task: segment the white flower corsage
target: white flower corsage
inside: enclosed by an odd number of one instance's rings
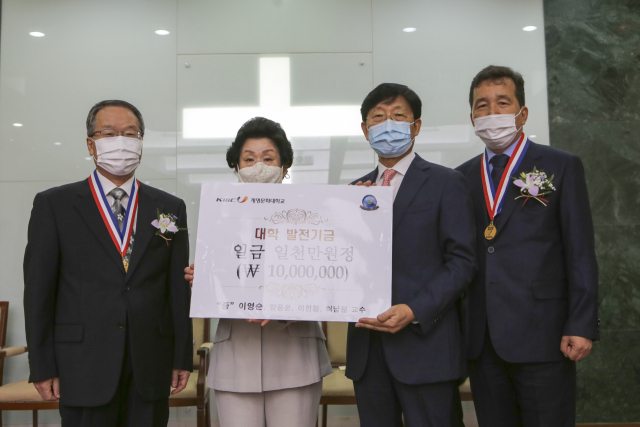
[[[528,173],[522,172],[520,177],[512,177],[514,180],[514,184],[520,188],[521,195],[515,199],[526,198],[522,206],[523,208],[527,201],[532,198],[547,206],[548,201],[542,197],[556,190],[553,184],[554,174],[549,179],[543,170],[539,170],[534,166],[533,171]]]
[[[157,230],[155,234],[161,237],[167,241],[167,245],[171,239],[167,237],[167,233],[176,233],[181,230],[188,230],[185,228],[181,228],[177,227],[175,222],[178,220],[178,217],[172,214],[162,214],[157,210],[157,218],[151,223]]]

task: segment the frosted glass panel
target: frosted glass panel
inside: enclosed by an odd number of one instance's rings
[[[2,4],[2,25],[0,75],[0,180],[13,181],[66,180],[73,181],[86,178],[94,166],[87,153],[85,120],[92,105],[104,99],[122,99],[130,102],[140,109],[146,122],[147,130],[144,141],[143,159],[138,175],[145,179],[175,179],[175,107],[176,73],[175,0],[87,2],[79,1],[28,1],[4,0]],[[153,32],[162,28],[173,32],[162,37]],[[44,37],[33,37],[28,34],[35,30],[45,33]],[[12,123],[22,123],[23,127],[15,127]]]
[[[371,52],[372,47],[371,32],[371,0],[246,0],[240,1],[218,0],[180,0],[178,4],[178,54],[242,53],[287,53],[310,52]]]

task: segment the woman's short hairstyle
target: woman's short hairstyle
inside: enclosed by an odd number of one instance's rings
[[[281,161],[281,166],[287,168],[291,167],[293,160],[293,151],[292,146],[280,124],[271,120],[261,117],[255,117],[244,123],[239,130],[235,139],[227,151],[226,155],[228,166],[233,169],[237,170],[242,149],[247,139],[256,138],[268,138],[274,143],[279,153]]]

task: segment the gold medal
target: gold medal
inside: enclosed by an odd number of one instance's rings
[[[123,258],[122,261],[124,266],[125,272],[128,272],[129,263],[124,259],[126,258]]]
[[[518,168],[522,159],[526,152],[529,143],[523,132],[501,176],[499,183],[495,189],[492,183],[492,179],[486,157],[487,151],[482,155],[480,164],[481,168],[482,187],[490,224],[486,228],[484,232],[485,239],[489,241],[493,240],[497,234],[497,229],[493,222],[495,217],[500,214],[503,199],[507,191],[507,186],[510,174]]]
[[[493,223],[493,221],[490,223],[485,230],[484,235],[487,240],[491,240],[496,236],[497,230]]]

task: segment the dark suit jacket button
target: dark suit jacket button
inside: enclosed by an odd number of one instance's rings
[[[494,253],[494,249],[495,251],[494,247],[490,246],[489,248],[488,246],[488,253]]]
[[[125,326],[124,323],[118,323],[117,326],[118,328],[123,329],[124,329]]]
[[[129,286],[125,286],[127,287],[124,287],[124,291],[126,292],[130,291],[130,287]]]

